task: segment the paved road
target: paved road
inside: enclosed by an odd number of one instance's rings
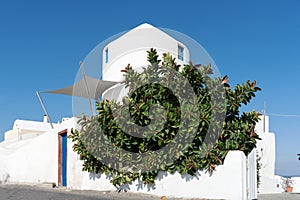
[[[67,191],[60,189],[43,188],[34,186],[9,185],[0,185],[0,200],[116,200],[120,199],[125,200],[160,200],[160,197],[154,196],[128,193],[106,192],[84,191]],[[283,194],[261,195],[258,196],[258,200],[300,200],[300,194],[294,194],[296,193],[289,194],[285,193]],[[167,198],[170,200],[175,198]],[[180,198],[176,199],[180,200]]]
[[[258,195],[258,200],[300,200],[300,194],[298,193],[283,193],[281,194],[270,194]]]
[[[127,200],[160,200],[161,198],[157,196],[146,195],[121,192],[122,193],[112,192],[107,192],[85,191],[68,191],[60,189],[44,188],[39,187],[35,186],[13,185],[0,185],[0,200],[120,200],[118,199]],[[180,200],[180,198],[176,198],[176,200]],[[168,198],[169,200],[174,198]]]

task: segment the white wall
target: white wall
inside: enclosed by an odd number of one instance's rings
[[[300,193],[300,177],[292,177],[292,180],[294,180],[294,184],[292,185],[293,189],[293,193]]]
[[[265,176],[263,175],[260,177],[261,183],[258,189],[258,190],[260,194],[267,194],[280,193],[284,192],[284,190],[281,185],[281,177],[276,175],[269,177],[271,176]]]
[[[275,175],[275,163],[276,155],[275,148],[276,150],[275,143],[275,136],[274,134],[269,132],[264,132],[266,133],[260,133],[259,135],[262,140],[258,141],[257,143],[257,147],[258,153],[261,158],[260,162],[261,164],[261,174],[268,177],[271,177]]]
[[[225,199],[239,199],[237,200],[245,199],[246,196],[244,188],[245,180],[243,175],[246,159],[243,153],[238,151],[233,151],[228,153],[226,157],[224,165],[216,167],[216,170],[212,176],[203,172],[199,172],[199,177],[184,176],[182,177],[178,172],[172,175],[162,172],[160,176],[165,175],[161,180],[156,183],[156,189],[150,193],[160,195],[165,195],[177,197],[198,198]],[[145,187],[140,191],[144,193],[149,193],[146,188]],[[136,187],[133,187],[132,190],[137,191]],[[186,178],[191,178],[191,180],[186,180]]]
[[[151,187],[142,185],[139,181],[135,181],[133,184],[124,186],[132,192],[143,193],[162,196],[163,195],[174,197],[198,198],[224,199],[239,200],[246,199],[247,194],[246,185],[246,178],[244,175],[245,172],[246,158],[242,151],[230,151],[226,157],[224,165],[218,166],[212,176],[202,171],[199,171],[197,177],[187,176],[181,176],[179,173],[171,174],[164,172],[160,172],[159,176],[155,181],[155,189]],[[117,189],[111,184],[109,179],[103,174],[98,174],[98,175],[86,173],[81,171],[82,165],[82,161],[80,161],[78,156],[73,152],[68,152],[70,156],[68,156],[71,168],[68,173],[69,178],[68,181],[68,187],[72,189],[90,189],[102,191],[115,190]]]
[[[66,121],[56,127],[56,128],[45,133],[31,138],[18,141],[8,141],[0,143],[0,181],[3,182],[26,183],[35,183],[52,182],[57,183],[58,175],[58,132],[67,128],[75,127],[74,126],[76,123],[76,117]]]

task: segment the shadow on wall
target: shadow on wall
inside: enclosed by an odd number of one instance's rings
[[[101,173],[97,174],[93,173],[89,173],[89,179],[94,181],[98,179],[102,179],[100,178],[105,174],[99,174]],[[106,179],[111,179],[112,177],[112,176],[108,174],[107,176],[106,174]]]
[[[138,180],[136,185],[135,186],[138,192],[139,191],[144,190],[144,188],[146,188],[148,192],[156,189],[155,185],[145,184],[144,185],[142,180]],[[198,180],[200,180],[200,178],[199,178],[201,175],[199,171],[194,176],[186,174],[185,175],[181,175],[181,179],[184,180],[186,181],[184,182],[189,182],[195,179]],[[124,191],[126,192],[132,189],[130,187],[133,185],[131,184],[127,184],[129,183],[119,186],[121,187],[116,187],[116,190],[119,191]],[[101,174],[89,173],[89,179],[94,181],[102,179],[100,178],[105,174]],[[156,179],[159,181],[160,181],[164,178],[170,175],[168,172],[162,171],[160,171]],[[112,178],[112,176],[110,175],[106,175],[106,179],[111,180]],[[209,176],[212,176],[212,174],[209,174]],[[207,173],[209,172],[205,172],[205,174]]]
[[[0,182],[0,184],[4,184],[8,182],[10,178],[10,177],[9,173],[6,173],[2,175]]]
[[[186,181],[184,182],[189,182],[195,179],[197,180],[201,180],[199,178],[201,175],[199,171],[196,171],[198,172],[194,175],[191,175],[187,174],[181,175],[181,179],[184,180]],[[157,178],[160,182],[164,177],[166,177],[171,174],[168,174],[168,173],[164,171],[160,171]],[[208,175],[211,176],[212,176],[213,173],[212,173],[210,174]],[[209,172],[204,172],[207,173]]]
[[[135,185],[138,191],[141,190],[143,190],[145,186],[146,187],[148,191],[156,189],[154,185],[148,185],[150,184],[144,185],[143,182],[144,181],[138,180],[138,184]],[[126,192],[130,190],[130,185],[132,184],[125,184],[118,187],[116,187],[116,189],[119,193],[119,191],[124,191]],[[102,179],[100,178],[104,175],[102,174],[89,173],[89,179],[95,181],[98,179]],[[111,180],[112,178],[112,176],[110,175],[106,175],[106,179]],[[158,178],[160,181],[163,177],[165,175],[163,174],[160,176],[159,174]],[[164,174],[166,175],[168,174],[166,173]],[[163,171],[162,173],[164,173]]]

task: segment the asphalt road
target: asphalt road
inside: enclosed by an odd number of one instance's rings
[[[146,195],[121,192],[122,193],[112,192],[107,192],[85,191],[67,191],[63,189],[53,189],[48,187],[44,188],[37,186],[12,185],[11,185],[0,185],[0,200],[116,200],[120,199],[125,200],[160,200],[161,198],[157,196]],[[257,200],[300,200],[300,194],[290,193],[285,193],[281,194],[259,195]],[[176,198],[167,198],[167,200],[174,199]],[[180,200],[180,197],[175,199]]]

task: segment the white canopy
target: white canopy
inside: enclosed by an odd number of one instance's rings
[[[86,76],[84,78],[70,86],[61,89],[48,91],[44,92],[45,93],[63,94],[66,95],[75,96],[92,99],[98,100],[101,95],[108,89],[113,86],[119,83],[119,82],[100,80],[92,77]]]

